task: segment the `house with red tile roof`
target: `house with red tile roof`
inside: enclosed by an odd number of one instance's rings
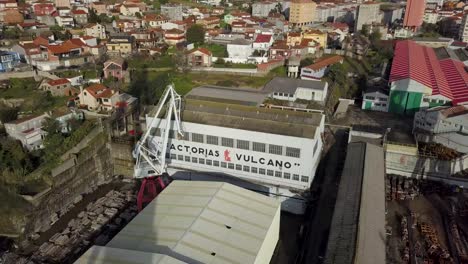
[[[434,49],[421,45],[409,40],[397,42],[395,49],[389,81],[390,87],[390,97],[389,112],[404,114],[411,114],[421,109],[444,105],[455,105],[468,104],[468,74],[463,63],[457,60],[449,58],[438,59]]]
[[[85,108],[89,110],[98,111],[107,111],[112,110],[112,106],[111,97],[117,92],[109,88],[102,84],[92,84],[92,85],[84,89],[80,92],[79,99],[80,105]]]
[[[269,34],[258,34],[255,38],[255,40],[252,45],[255,50],[267,50],[270,48],[274,41],[273,36]]]
[[[48,92],[50,92],[52,96],[77,96],[79,92],[79,90],[71,86],[71,85],[70,81],[64,78],[59,78],[61,79],[51,80],[45,80],[41,83],[40,88],[42,90]]]
[[[322,77],[326,74],[328,70],[331,65],[339,63],[343,63],[344,59],[345,58],[339,55],[333,55],[331,56],[319,59],[314,63],[310,65],[306,66],[301,69],[301,79],[312,80],[321,80]]]
[[[211,67],[212,63],[212,52],[205,48],[196,48],[198,49],[194,49],[187,52],[187,57],[188,65],[194,67]]]

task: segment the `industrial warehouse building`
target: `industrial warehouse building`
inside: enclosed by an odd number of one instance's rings
[[[457,105],[468,104],[468,74],[465,70],[465,65],[460,61],[456,59],[448,57],[443,54],[437,53],[432,48],[420,45],[413,41],[407,40],[397,42],[395,49],[389,81],[390,85],[390,89],[388,111],[401,114],[413,114],[421,109],[430,108],[442,105]]]
[[[385,197],[385,168],[383,147],[368,143],[360,142],[355,142],[348,145],[345,163],[342,174],[330,230],[325,260],[324,264],[351,264],[355,263],[364,264],[386,263]]]
[[[254,263],[269,263],[272,257],[279,238],[280,210],[280,203],[274,199],[265,196],[227,183],[215,182],[185,181],[173,181],[166,189],[141,212],[104,247],[93,246],[75,263],[162,263],[166,264],[191,263],[241,263],[245,264]]]
[[[183,135],[177,135],[172,123],[167,156],[168,172],[174,179],[215,180],[230,182],[239,186],[277,196],[284,200],[283,209],[295,213],[302,213],[305,209],[305,200],[300,194],[308,191],[313,180],[320,158],[322,146],[322,134],[324,130],[324,115],[320,112],[309,112],[272,109],[260,107],[264,94],[258,91],[212,87],[203,87],[195,89],[185,97],[181,114]],[[156,142],[160,142],[161,128],[165,127],[165,120],[159,120],[156,127],[150,128]],[[147,117],[146,124],[151,124],[151,118]]]

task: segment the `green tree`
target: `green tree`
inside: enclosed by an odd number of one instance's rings
[[[18,109],[5,106],[0,106],[0,122],[3,123],[9,122],[17,119]]]
[[[141,19],[142,18],[142,14],[140,12],[136,12],[135,15],[137,18]]]
[[[46,117],[42,123],[42,130],[49,134],[49,135],[56,134],[60,133],[61,129],[60,123],[55,119],[54,118]]]
[[[88,22],[91,23],[100,23],[101,21],[100,17],[97,14],[93,8],[89,8],[91,9],[88,9]]]
[[[369,25],[364,24],[362,27],[362,29],[360,31],[361,34],[367,37],[369,36]]]
[[[194,43],[198,45],[200,45],[204,43],[205,31],[205,29],[200,25],[195,24],[188,28],[186,35],[187,37],[187,41],[190,43]]]

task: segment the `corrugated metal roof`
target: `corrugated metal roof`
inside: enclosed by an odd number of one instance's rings
[[[93,246],[82,255],[74,264],[116,264],[114,263],[125,264],[142,263],[149,264],[182,264],[187,263],[165,255],[131,250],[113,248],[109,247]]]
[[[243,189],[227,183],[214,182],[174,181],[106,245],[110,247],[152,253],[164,254],[189,263],[254,263],[258,253],[270,229],[280,207],[280,202],[266,196]]]

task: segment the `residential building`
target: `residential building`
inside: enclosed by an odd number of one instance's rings
[[[62,79],[50,80],[44,80],[40,86],[40,89],[47,92],[50,92],[52,96],[75,96],[79,94],[79,90],[71,86],[71,82],[64,78],[60,78]]]
[[[187,56],[188,65],[194,67],[211,67],[212,63],[212,53],[208,49],[202,48],[199,48],[188,51]]]
[[[463,42],[468,42],[468,12],[465,12],[464,16],[463,17],[462,21],[459,28],[458,38]]]
[[[169,45],[176,45],[182,43],[184,43],[186,40],[185,35],[185,31],[177,29],[169,29],[171,30],[166,30],[164,33],[164,41]]]
[[[21,13],[16,9],[6,9],[4,10],[0,10],[0,23],[2,23],[2,22],[6,25],[16,25],[20,24],[24,22],[24,17],[22,13]]]
[[[273,37],[272,35],[262,34],[258,34],[255,39],[255,40],[252,45],[253,49],[256,50],[265,50],[265,51],[269,50],[269,49],[273,43]]]
[[[114,20],[112,23],[114,29],[116,29],[120,32],[126,32],[126,33],[141,29],[143,26],[143,21],[140,19],[117,19],[119,20]]]
[[[442,7],[444,3],[444,0],[426,0],[426,6],[431,4],[435,4],[439,7]]]
[[[10,51],[4,51],[0,50],[0,72],[4,72],[13,70],[21,61],[20,60],[20,56],[18,52]]]
[[[80,121],[84,120],[85,116],[83,111],[78,109],[66,107],[64,106],[62,107],[56,108],[53,110],[49,112],[49,116],[57,121],[61,128],[60,132],[65,134],[70,133],[72,128],[70,124],[71,119],[72,120],[76,120]]]
[[[327,47],[327,33],[319,30],[307,30],[302,33],[302,38],[305,39],[313,40],[318,43],[319,43],[320,47],[325,48]]]
[[[412,28],[416,30],[418,28],[422,25],[425,11],[425,1],[427,0],[407,0],[405,14],[403,24],[404,27],[407,27]]]
[[[112,35],[107,43],[106,44],[108,54],[112,54],[124,56],[130,55],[134,50],[135,46],[135,41],[134,37],[126,35]]]
[[[228,56],[229,58],[241,61],[246,61],[252,54],[254,50],[252,47],[252,42],[244,39],[237,39],[228,44],[227,43],[227,48]]]
[[[212,17],[208,17],[201,19],[196,20],[196,24],[200,24],[201,25],[206,29],[213,29],[220,26],[220,18],[215,16],[210,16]]]
[[[185,22],[181,21],[169,21],[162,24],[161,25],[161,29],[166,30],[176,29],[185,31],[186,30],[186,26]]]
[[[103,70],[104,74],[104,78],[113,78],[119,80],[123,80],[125,76],[126,71],[126,67],[125,62],[122,58],[117,57],[109,59],[105,63],[104,61],[104,66]]]
[[[294,46],[290,46],[286,44],[286,41],[277,41],[275,42],[274,42],[270,49],[270,54],[269,52],[270,59],[274,60],[279,59],[288,59],[291,57],[301,57],[309,53],[310,46],[302,45],[302,44]]]
[[[71,15],[74,19],[76,23],[76,24],[83,25],[87,24],[88,22],[88,14],[84,10],[78,9],[76,9],[71,11]]]
[[[33,60],[35,60],[43,58],[42,52],[41,51],[40,46],[33,43],[22,43],[16,44],[10,49],[15,52],[16,52],[20,55],[20,59],[25,61],[27,64],[31,64]]]
[[[300,27],[305,26],[311,24],[314,20],[315,12],[317,4],[311,0],[292,0],[290,6],[289,22],[294,26]]]
[[[55,4],[55,5],[57,8],[62,7],[71,8],[71,4],[70,2],[72,1],[68,0],[54,0]]]
[[[383,23],[388,26],[392,25],[393,21],[394,23],[395,21],[403,18],[403,8],[394,6],[393,6],[383,9],[382,11],[383,13]]]
[[[37,16],[48,15],[52,15],[56,10],[56,9],[53,3],[49,2],[37,2],[32,4],[33,13]]]
[[[360,34],[354,34],[354,35],[346,37],[343,42],[343,50],[345,50],[346,54],[352,54],[358,58],[359,58],[366,55],[368,50],[369,50],[370,44],[370,40]]]
[[[159,28],[165,23],[169,22],[169,19],[166,17],[161,15],[155,14],[146,14],[143,18],[143,22],[145,27],[158,28]]]
[[[296,79],[284,77],[275,77],[269,82],[264,87],[263,91],[268,92],[269,96],[275,99],[289,101],[294,102],[299,99],[300,100],[315,101],[319,102],[324,103],[328,92],[328,83],[323,81],[316,81]]]
[[[112,110],[111,97],[117,92],[101,84],[94,84],[86,88],[81,91],[79,96],[79,100],[81,107],[85,107],[89,110],[98,111],[108,111]]]
[[[121,14],[125,16],[135,16],[136,13],[140,13],[140,15],[142,11],[141,11],[139,6],[134,4],[122,4],[121,6],[120,4],[119,10],[120,14]]]
[[[380,14],[380,3],[376,2],[366,2],[359,5],[357,13],[357,19],[356,19],[354,31],[357,32],[363,29],[363,25],[368,25],[374,23],[380,23],[382,18]]]
[[[384,112],[388,112],[389,102],[389,92],[388,90],[378,86],[369,86],[363,93],[362,109],[365,110],[379,111]]]
[[[262,1],[260,2],[254,2],[252,5],[252,16],[255,17],[268,17],[269,13],[277,7],[278,3],[279,2],[273,1]]]
[[[170,20],[180,21],[184,19],[183,18],[182,6],[178,4],[163,4],[165,5],[161,5],[161,14],[166,17]]]
[[[43,115],[38,115],[21,118],[14,121],[10,122],[4,124],[5,130],[8,136],[20,141],[22,143],[23,147],[30,151],[39,149],[43,147],[43,139],[46,133],[42,129],[42,124],[45,119],[49,115],[45,114],[41,114]]]
[[[334,64],[341,63],[343,63],[344,57],[343,57],[339,55],[331,55],[333,56],[326,57],[319,59],[314,63],[310,65],[302,67],[300,78],[306,80],[321,80],[328,71],[329,67]]]
[[[291,46],[295,46],[300,45],[300,44],[302,41],[302,34],[299,32],[290,32],[288,33],[287,34],[286,41],[286,45]]]
[[[84,28],[85,30],[85,35],[94,37],[100,39],[106,39],[106,30],[105,26],[98,23],[96,24],[92,23],[94,24],[89,24]]]
[[[319,4],[316,8],[315,18],[314,19],[315,22],[341,22],[350,24],[354,23],[356,15],[356,11],[358,4],[354,2],[336,3],[325,2]]]
[[[397,42],[395,49],[389,81],[390,85],[389,112],[404,114],[412,114],[422,109],[448,104],[455,105],[468,104],[468,74],[465,69],[465,65],[460,61],[449,58],[439,59],[433,49],[425,46],[419,45],[413,41],[406,40]]]
[[[75,26],[75,23],[73,17],[69,16],[56,16],[55,19],[57,23],[58,26],[67,28],[71,28]]]
[[[426,9],[424,14],[423,21],[424,22],[430,24],[435,24],[437,23],[439,18],[438,11],[436,10]]]
[[[413,128],[413,133],[419,142],[431,142],[438,143],[462,153],[468,153],[468,106],[463,105],[453,107],[449,106],[442,106],[424,110],[417,112],[414,117]]]
[[[108,13],[107,6],[105,3],[101,2],[92,2],[90,5],[92,9],[94,9],[97,15],[106,14]]]

